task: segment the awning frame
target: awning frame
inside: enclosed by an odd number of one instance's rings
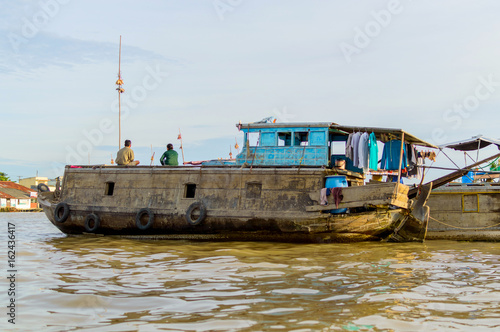
[[[459,151],[472,151],[481,149],[488,146],[492,144],[496,145],[500,151],[500,140],[489,138],[482,135],[478,135],[468,139],[441,145],[439,147],[440,149],[447,148],[453,149]]]

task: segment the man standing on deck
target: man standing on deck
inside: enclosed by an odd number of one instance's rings
[[[129,140],[125,140],[125,147],[119,150],[117,154],[117,156],[115,160],[117,165],[130,165],[134,166],[139,164],[141,162],[137,161],[134,161],[134,153],[132,149],[131,148],[131,141]]]
[[[161,165],[173,166],[177,166],[178,164],[178,154],[177,152],[173,150],[173,146],[170,142],[168,145],[167,143],[167,149],[161,157],[160,160]]]

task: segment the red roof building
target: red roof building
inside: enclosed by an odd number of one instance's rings
[[[0,181],[0,208],[12,207],[20,210],[37,208],[36,196],[37,192],[33,190],[13,182],[9,181]]]

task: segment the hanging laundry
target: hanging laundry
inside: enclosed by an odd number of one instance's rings
[[[408,153],[408,169],[407,174],[406,174],[408,178],[416,178],[418,175],[418,156],[417,158],[418,153],[415,147],[411,144],[406,144],[406,148]]]
[[[360,135],[360,137],[358,147],[358,167],[364,169],[362,170],[366,171],[368,170],[369,152],[368,145],[369,139],[369,134],[366,132]]]
[[[422,158],[418,158],[417,156],[417,162],[416,166],[417,170],[416,179],[421,180],[423,178],[424,170],[423,163],[424,165],[424,159]]]
[[[352,160],[353,154],[352,138],[354,135],[352,132],[350,135],[349,133],[346,143],[346,149],[345,153],[346,157]]]
[[[418,161],[418,152],[415,146],[411,144],[410,143],[411,151],[411,157],[408,158],[410,158],[412,162],[416,164]]]
[[[326,205],[328,204],[327,195],[327,188],[322,188],[320,191],[320,205]]]
[[[332,193],[334,202],[336,206],[337,209],[338,207],[340,202],[343,200],[342,187],[334,187],[336,188],[332,188]]]
[[[406,168],[407,164],[407,157],[405,145],[403,143],[403,156],[400,166],[399,164],[400,156],[400,152],[402,143],[401,140],[392,140],[385,143],[384,146],[382,155],[381,164],[380,168],[387,170],[395,170],[402,169]]]
[[[425,159],[426,158],[434,162],[436,161],[436,153],[433,151],[419,151],[417,156]]]
[[[320,205],[327,205],[328,203],[327,195],[328,196],[330,196],[331,192],[332,194],[335,188],[322,188],[320,191]],[[340,201],[342,199],[341,197]]]
[[[359,163],[359,141],[361,134],[360,132],[354,134],[352,139],[353,153],[352,159],[354,168],[355,167],[358,167]]]
[[[372,132],[369,136],[368,146],[369,150],[369,168],[373,170],[377,170],[378,168],[378,146],[376,137],[374,133]]]

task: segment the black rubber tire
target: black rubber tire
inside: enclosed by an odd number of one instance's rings
[[[189,206],[186,212],[186,220],[189,224],[194,226],[199,224],[203,221],[205,220],[207,212],[205,205],[201,202],[195,202]],[[200,212],[199,216],[195,219],[194,219],[192,215],[193,213],[197,208]]]
[[[54,220],[59,223],[64,223],[67,219],[69,216],[70,210],[68,204],[64,202],[61,202],[57,204],[55,209],[54,212]]]
[[[48,192],[50,191],[49,187],[45,184],[43,183],[41,183],[37,185],[38,192]]]
[[[87,232],[93,233],[94,232],[100,227],[100,218],[96,214],[92,213],[88,215],[87,215],[85,219],[84,226]],[[93,227],[92,225],[91,227],[92,224],[91,224],[93,220]]]
[[[136,227],[141,230],[146,230],[150,228],[153,225],[154,221],[154,215],[152,211],[148,208],[143,208],[137,213],[136,218]],[[148,214],[148,221],[144,226],[141,222],[141,219],[144,214]]]

